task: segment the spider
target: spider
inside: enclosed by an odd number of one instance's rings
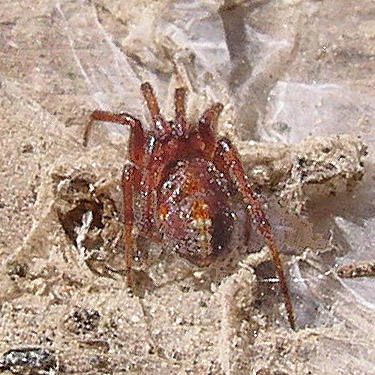
[[[291,300],[277,246],[271,232],[271,228],[253,191],[250,186],[238,153],[228,138],[224,137],[218,138],[214,130],[223,107],[222,103],[216,103],[204,112],[197,124],[192,125],[187,123],[185,115],[185,89],[181,87],[175,90],[175,120],[166,122],[160,112],[158,104],[150,83],[146,82],[141,85],[141,90],[152,118],[153,130],[145,132],[140,121],[126,113],[114,113],[96,110],[92,113],[84,131],[84,145],[87,145],[88,136],[94,121],[105,121],[130,126],[129,151],[130,161],[124,165],[122,179],[124,226],[123,239],[125,250],[126,271],[128,287],[132,287],[132,262],[135,251],[133,193],[138,193],[141,201],[141,221],[137,224],[146,236],[157,242],[166,241],[173,245],[179,255],[192,263],[202,267],[211,264],[227,248],[232,229],[233,217],[229,214],[228,201],[234,187],[242,197],[249,219],[253,221],[262,235],[271,252],[274,264],[280,283],[290,326],[295,329],[295,321]]]

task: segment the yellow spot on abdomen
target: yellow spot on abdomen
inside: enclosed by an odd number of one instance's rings
[[[193,219],[197,220],[198,219],[209,219],[209,208],[207,204],[202,200],[195,200],[192,205],[191,208],[191,212]]]
[[[207,256],[210,254],[211,250],[210,242],[212,237],[210,233],[210,229],[212,224],[209,213],[209,206],[202,200],[195,200],[191,207],[191,213],[192,221],[191,223],[197,235],[196,239],[198,248],[195,250],[202,256]]]
[[[159,218],[164,221],[168,212],[167,207],[165,205],[161,205],[159,211]]]

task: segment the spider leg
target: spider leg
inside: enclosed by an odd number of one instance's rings
[[[133,194],[134,190],[138,191],[140,190],[141,176],[141,170],[131,163],[126,163],[123,168],[122,179],[123,205],[124,224],[123,233],[123,239],[125,254],[125,256],[127,283],[130,288],[133,285],[132,268],[133,255],[135,251],[135,240],[133,232],[134,224],[133,199]]]
[[[198,130],[201,137],[205,145],[205,152],[207,157],[211,159],[214,153],[216,146],[216,134],[214,128],[216,127],[219,116],[223,109],[223,105],[220,103],[216,103],[210,108],[205,111],[199,120],[198,126]]]
[[[175,89],[175,119],[174,126],[178,136],[182,136],[186,131],[187,127],[186,121],[185,102],[185,89],[182,87]]]
[[[160,113],[160,110],[157,101],[150,83],[146,82],[141,85],[141,90],[146,102],[153,121],[154,126],[158,134],[161,135],[168,133],[172,130],[168,122],[164,120],[164,119]]]
[[[293,309],[289,292],[278,249],[271,232],[271,227],[262,210],[260,204],[256,198],[248,182],[248,179],[243,168],[242,163],[236,150],[229,140],[224,137],[219,140],[214,157],[214,163],[218,169],[222,171],[227,176],[231,175],[244,199],[247,209],[265,240],[271,252],[274,264],[280,283],[289,322],[292,328],[295,329],[295,321]]]
[[[156,203],[156,198],[155,193],[158,189],[159,184],[161,180],[164,167],[168,159],[174,157],[173,149],[165,149],[161,143],[156,141],[154,146],[149,155],[148,162],[145,166],[146,173],[144,173],[141,183],[141,196],[143,200],[142,205],[142,210],[141,231],[150,238],[156,242],[161,242],[161,238],[155,231],[155,224],[154,211]]]
[[[144,151],[146,143],[146,138],[140,121],[137,119],[126,113],[121,113],[117,114],[109,112],[97,110],[91,113],[90,119],[86,125],[84,130],[83,139],[83,145],[87,147],[88,137],[94,121],[102,121],[122,124],[125,125],[129,125],[131,129],[129,141],[129,155],[132,162],[139,167],[142,167],[143,163]]]

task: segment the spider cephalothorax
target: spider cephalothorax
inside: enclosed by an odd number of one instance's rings
[[[185,116],[185,91],[182,87],[175,90],[175,120],[169,122],[165,121],[161,114],[150,83],[143,83],[141,88],[153,121],[153,130],[145,132],[139,120],[126,113],[115,114],[110,112],[94,111],[85,129],[84,138],[85,145],[93,121],[108,121],[130,126],[129,153],[130,162],[124,165],[122,180],[124,220],[124,242],[128,285],[132,286],[132,262],[135,251],[135,240],[133,236],[134,219],[133,194],[138,193],[140,198],[142,217],[138,227],[147,236],[157,241],[168,240],[181,256],[200,266],[209,265],[225,250],[233,228],[233,219],[230,214],[228,197],[231,190],[236,189],[242,197],[250,220],[254,221],[270,249],[283,293],[290,324],[294,329],[294,314],[278,250],[272,235],[270,226],[250,186],[239,156],[236,150],[228,139],[224,137],[218,139],[214,127],[223,108],[222,104],[217,103],[204,112],[197,124],[187,124]]]

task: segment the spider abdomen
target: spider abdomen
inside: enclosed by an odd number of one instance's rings
[[[218,171],[213,164],[199,158],[179,161],[173,166],[166,169],[158,195],[158,225],[164,239],[168,241],[182,257],[199,266],[205,266],[211,263],[222,251],[230,239],[233,225],[233,220],[228,205],[228,183]]]

